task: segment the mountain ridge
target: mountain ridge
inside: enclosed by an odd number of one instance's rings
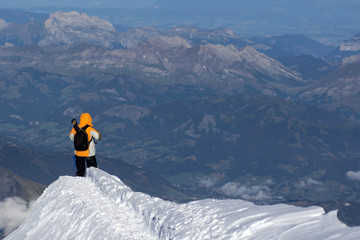
[[[11,197],[19,197],[23,199],[28,202],[32,200],[37,199],[42,193],[45,189],[45,186],[23,178],[12,172],[1,167],[0,168],[0,177],[2,184],[0,191],[0,201],[2,201],[6,198]]]
[[[286,67],[279,62],[257,51],[250,46],[239,50],[231,45],[226,46],[209,44],[196,47],[191,47],[185,40],[178,37],[157,37],[141,43],[130,49],[112,50],[90,45],[84,45],[74,46],[71,51],[55,52],[47,52],[42,48],[17,47],[0,49],[0,62],[2,58],[3,66],[18,66],[20,61],[22,67],[30,67],[40,69],[47,72],[68,73],[84,70],[92,72],[95,68],[103,72],[115,70],[119,73],[131,71],[133,76],[137,76],[146,83],[165,85],[177,83],[191,85],[200,85],[209,84],[220,90],[228,91],[228,87],[232,88],[231,84],[243,91],[249,88],[261,93],[268,93],[274,95],[288,95],[289,86],[294,87],[308,83],[301,78],[300,74]],[[13,60],[8,58],[8,54],[14,55]],[[267,84],[260,85],[258,81],[263,81]],[[24,48],[30,52],[23,52]]]
[[[359,123],[359,117],[360,109],[357,103],[359,100],[359,79],[360,73],[358,69],[360,64],[358,61],[353,61],[347,62],[345,61],[342,66],[336,69],[330,74],[311,84],[299,92],[298,98],[303,101],[310,102],[324,108],[335,111],[346,118]]]
[[[67,239],[75,236],[87,239],[107,238],[112,239],[162,239],[207,238],[234,239],[254,237],[265,239],[269,237],[280,236],[285,239],[298,239],[306,237],[308,239],[331,239],[340,234],[345,239],[352,239],[360,235],[358,227],[352,228],[346,227],[337,220],[335,212],[331,212],[325,215],[322,209],[317,207],[299,208],[284,205],[264,206],[257,206],[241,200],[216,200],[210,199],[182,204],[178,204],[151,197],[139,192],[134,192],[128,187],[122,183],[120,179],[98,169],[90,168],[87,172],[87,177],[81,178],[61,177],[47,188],[42,196],[38,199],[30,216],[21,226],[6,238],[7,240],[52,238]],[[76,212],[81,212],[83,216],[79,218]],[[309,228],[308,222],[313,222]],[[96,221],[96,227],[92,224]]]

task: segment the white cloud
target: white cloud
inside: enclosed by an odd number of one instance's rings
[[[271,179],[267,179],[269,180],[266,180],[264,184],[269,186],[270,185],[274,185],[274,181]]]
[[[252,186],[248,187],[244,186],[239,183],[229,182],[224,185],[224,186],[220,188],[220,192],[227,196],[234,197],[240,197],[247,200],[262,200],[270,198],[269,193],[269,188],[265,186]]]
[[[29,124],[31,126],[35,126],[33,125],[37,126],[41,124],[37,121],[34,122],[30,121]]]
[[[319,181],[315,180],[311,178],[308,178],[308,179],[300,181],[300,182],[295,185],[295,186],[299,188],[303,188],[309,186],[319,186],[323,185],[323,183]]]
[[[352,171],[348,171],[346,174],[346,175],[349,180],[356,181],[360,181],[360,171],[356,172]]]
[[[213,178],[202,178],[201,180],[200,178],[199,185],[200,187],[204,187],[209,188],[214,186],[218,180],[219,179]]]
[[[23,119],[20,115],[12,114],[10,114],[9,117],[14,119],[22,121]]]
[[[215,116],[211,115],[205,115],[202,120],[198,127],[199,130],[205,130],[208,134],[211,131],[216,131],[216,123]]]
[[[27,204],[27,202],[22,199],[18,197],[15,197],[11,198],[7,198],[3,200],[5,201],[0,202],[0,229],[4,229],[5,237],[22,224],[23,221],[27,218],[30,213],[32,209],[33,202],[29,203],[31,204]]]

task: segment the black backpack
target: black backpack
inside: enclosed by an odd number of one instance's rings
[[[88,125],[87,125],[82,128],[76,127],[78,126],[74,127],[76,133],[74,136],[74,146],[75,150],[79,151],[83,151],[88,150],[90,142],[88,140],[88,136],[86,132],[86,129],[90,126]]]

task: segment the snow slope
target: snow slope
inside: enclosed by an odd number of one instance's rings
[[[36,201],[33,211],[25,222],[5,240],[44,239],[183,239],[224,239],[228,240],[233,239],[308,239],[360,239],[360,227],[350,228],[338,221],[335,210],[325,215],[323,209],[318,207],[300,208],[281,204],[272,206],[257,206],[249,202],[238,200],[214,200],[210,199],[181,204],[170,202],[141,193],[133,191],[122,183],[120,179],[99,169],[90,168],[87,172],[87,178],[65,176],[61,177],[47,188],[41,197]]]

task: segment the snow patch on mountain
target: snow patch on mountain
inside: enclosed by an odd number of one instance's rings
[[[73,177],[65,176],[61,177],[47,188],[44,193],[35,203],[33,212],[21,226],[5,239],[7,240],[54,239],[211,239],[293,239],[335,239],[339,237],[343,239],[360,239],[360,227],[350,228],[338,221],[335,210],[325,215],[323,209],[318,207],[301,208],[282,204],[270,206],[257,206],[249,202],[238,200],[218,200],[210,199],[180,204],[163,200],[138,192],[134,192],[118,178],[98,169],[90,168],[87,172],[87,177]]]
[[[74,11],[70,12],[56,12],[50,15],[50,16],[45,22],[45,29],[46,37],[39,42],[40,46],[47,45],[56,45],[81,43],[82,42],[97,44],[109,47],[114,40],[116,31],[112,24],[105,20],[101,19],[97,17],[91,17],[84,13],[81,13]]]

